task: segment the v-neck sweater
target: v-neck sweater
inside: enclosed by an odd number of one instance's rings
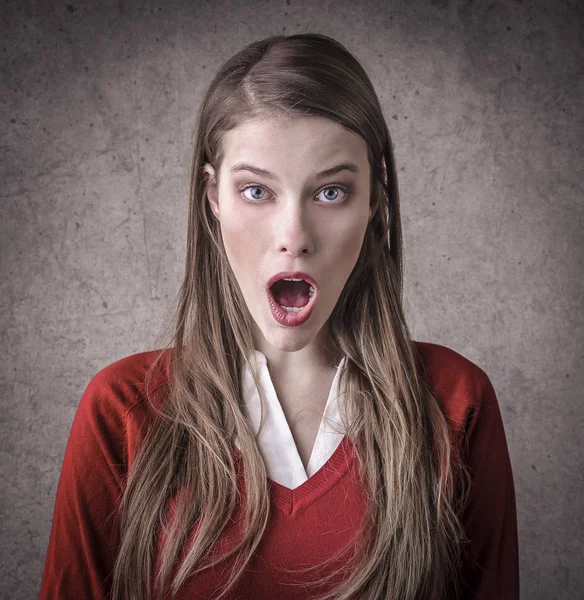
[[[283,600],[314,598],[338,584],[340,579],[332,580],[327,588],[302,587],[344,564],[337,561],[311,575],[291,572],[319,564],[343,548],[351,548],[351,541],[366,513],[367,504],[353,443],[344,434],[338,412],[338,381],[345,359],[338,365],[309,463],[305,470],[269,376],[265,355],[256,351],[262,386],[268,402],[266,420],[256,443],[266,464],[271,507],[270,519],[252,561],[227,598],[277,598]],[[90,382],[81,399],[70,431],[57,492],[39,599],[107,599],[111,586],[111,576],[120,541],[119,529],[112,520],[142,436],[155,415],[144,393],[144,378],[159,350],[132,355],[103,368]],[[518,549],[515,496],[510,459],[498,402],[490,379],[477,365],[447,347],[425,342],[414,342],[422,359],[425,377],[450,424],[453,444],[458,447],[471,474],[471,488],[462,521],[469,542],[463,555],[463,600],[519,599]],[[230,559],[187,580],[175,599],[215,598],[223,586],[234,562]],[[214,547],[214,553],[221,556],[240,536],[245,498],[243,469],[238,468],[238,484],[244,499]],[[247,417],[255,434],[259,423],[259,397],[246,368],[241,377]],[[162,390],[169,376],[167,350],[153,391]],[[238,466],[241,462],[237,438],[232,445]]]

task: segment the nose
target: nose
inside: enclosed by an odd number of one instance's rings
[[[313,224],[310,216],[305,208],[296,204],[291,205],[278,216],[278,226],[275,240],[280,252],[285,252],[293,256],[312,253],[314,248],[314,237]]]

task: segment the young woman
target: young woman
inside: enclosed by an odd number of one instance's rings
[[[487,375],[469,360],[444,346],[411,340],[402,308],[402,244],[397,179],[391,140],[376,93],[361,65],[340,43],[320,34],[276,36],[252,43],[225,63],[211,84],[200,111],[193,156],[186,265],[173,338],[166,349],[136,354],[106,367],[91,380],[76,414],[64,458],[42,584],[41,599],[247,598],[254,599],[519,599],[516,511],[512,473],[498,401]]]

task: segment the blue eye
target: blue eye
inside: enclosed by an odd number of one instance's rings
[[[317,195],[330,190],[337,190],[337,194],[332,198],[327,199],[331,201],[324,201],[324,203],[334,204],[338,204],[342,202],[344,198],[348,196],[351,191],[349,187],[337,185],[331,185],[333,186],[328,186],[319,191]],[[266,191],[264,190],[266,189],[262,186],[254,184],[247,184],[240,188],[240,192],[244,192],[249,189],[254,190],[253,194],[260,190]],[[250,203],[256,203],[262,200],[262,198],[254,197],[251,198],[244,193],[244,198]],[[342,191],[344,195],[342,200],[337,200],[338,196],[338,190]]]
[[[264,190],[266,189],[261,186],[260,186],[253,184],[249,184],[243,187],[242,187],[240,191],[244,192],[249,189],[254,190],[255,193],[258,190]],[[251,198],[244,194],[244,196],[247,200],[251,202],[261,200],[262,198],[253,197]]]
[[[332,198],[328,197],[327,199],[332,201],[335,203],[339,203],[340,201],[341,200],[337,201],[337,199],[339,195],[338,191],[340,190],[342,192],[347,196],[349,192],[345,189],[347,188],[343,188],[336,186],[332,186],[325,188],[318,193],[320,194],[323,192],[331,191],[335,191],[336,189],[336,196]],[[329,203],[331,202],[327,202],[325,203]]]

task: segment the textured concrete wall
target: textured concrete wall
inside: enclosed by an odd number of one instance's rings
[[[2,351],[0,365],[2,422],[0,587],[2,599],[28,599],[37,597],[62,458],[72,419],[85,385],[100,368],[128,354],[157,347],[162,324],[180,283],[185,246],[189,144],[195,115],[205,89],[220,63],[251,40],[280,32],[319,31],[337,38],[360,58],[378,90],[394,138],[402,193],[406,266],[406,304],[414,338],[448,345],[486,369],[499,396],[515,475],[520,536],[522,595],[524,599],[580,598],[584,591],[583,556],[582,391],[583,107],[582,48],[584,13],[580,2],[450,2],[446,0],[395,2],[216,2],[4,2],[1,11],[0,239]]]

